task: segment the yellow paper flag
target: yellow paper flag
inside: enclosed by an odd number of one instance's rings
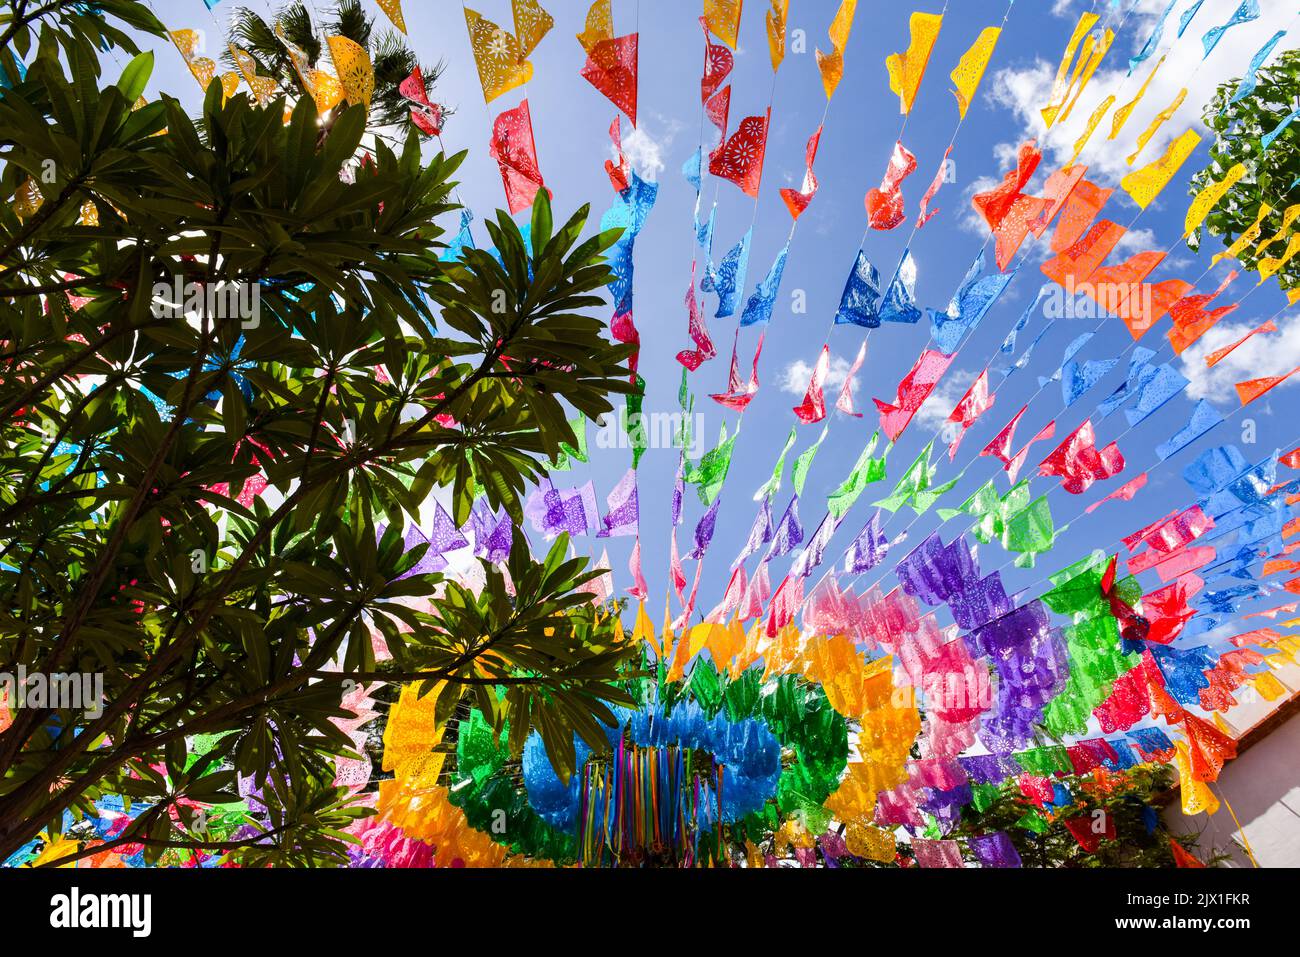
[[[1173,116],[1174,112],[1181,106],[1188,93],[1188,89],[1183,87],[1168,106],[1154,117],[1150,125],[1138,138],[1135,151],[1127,157],[1126,162],[1131,166],[1158,129]]]
[[[969,49],[963,54],[955,68],[950,75],[955,85],[953,92],[958,102],[960,117],[964,119],[984,74],[1001,32],[1001,27],[989,27],[984,29]]]
[[[329,36],[327,40],[337,76],[345,96],[351,105],[364,104],[368,110],[374,90],[375,80],[373,66],[369,55],[364,48],[348,38],[341,36]]]
[[[1212,258],[1212,265],[1225,258],[1238,258],[1241,252],[1261,235],[1263,221],[1272,211],[1272,207],[1266,203],[1261,205],[1254,223],[1236,240],[1226,250],[1216,254]]]
[[[344,94],[342,86],[337,78],[325,71],[314,69],[311,73],[311,93],[316,105],[318,114],[323,114],[331,110],[342,101]]]
[[[472,50],[480,78],[485,101],[489,103],[498,96],[529,81],[532,76],[532,67],[522,54],[519,42],[514,36],[480,15],[475,11],[466,7],[464,11]]]
[[[744,0],[704,0],[703,11],[708,28],[712,32],[728,46],[734,50],[737,44],[739,24]]]
[[[1073,166],[1079,157],[1103,117],[1115,101],[1116,97],[1112,94],[1102,101],[1090,117],[1083,133],[1075,143],[1073,155],[1067,166]]]
[[[1246,173],[1244,164],[1238,163],[1230,169],[1221,181],[1209,185],[1196,196],[1189,206],[1185,220],[1184,237],[1188,236],[1202,224],[1208,215],[1224,196]]]
[[[169,31],[169,36],[181,55],[188,68],[205,91],[216,74],[216,64],[207,57],[196,56],[200,39],[197,31],[188,29]]]
[[[1112,125],[1108,140],[1114,140],[1126,124],[1131,114],[1146,92],[1159,67],[1164,63],[1166,57],[1162,56],[1153,67],[1133,100],[1118,109],[1112,119]]]
[[[1284,254],[1280,257],[1275,258],[1269,257],[1262,258],[1259,263],[1260,284],[1274,275],[1300,251],[1300,232],[1295,232],[1290,235]]]
[[[589,54],[593,52],[598,43],[613,38],[611,0],[595,0],[587,14],[583,32],[577,34],[577,38],[582,46]]]
[[[1283,240],[1296,219],[1300,214],[1300,204],[1293,204],[1285,210],[1280,229],[1270,237],[1259,244],[1253,253],[1256,258],[1260,257],[1270,246]]]
[[[1172,142],[1162,157],[1148,165],[1125,176],[1120,184],[1140,208],[1145,209],[1163,189],[1201,141],[1200,135],[1190,128],[1181,136]]]
[[[1114,32],[1108,29],[1104,30],[1100,42],[1089,32],[1098,19],[1097,14],[1083,13],[1058,68],[1048,104],[1040,111],[1046,126],[1050,129],[1055,122],[1065,120],[1113,43]],[[1077,64],[1075,60],[1076,51],[1078,55]],[[1075,68],[1070,72],[1071,63]]]
[[[19,219],[24,220],[35,214],[44,202],[44,197],[34,179],[30,176],[15,190],[15,197],[11,204],[11,208]]]
[[[446,688],[446,682],[438,682],[428,693],[421,697],[417,694],[422,683],[407,684],[402,687],[384,731],[382,770],[394,772],[396,778],[413,789],[435,787],[447,753],[432,750],[441,742],[446,726],[437,724],[436,715],[439,697]],[[400,720],[394,720],[400,714]]]
[[[931,52],[939,34],[942,23],[942,15],[913,12],[910,18],[910,45],[905,52],[888,56],[886,61],[891,91],[900,97],[900,113],[909,114],[925,72]]]
[[[221,74],[221,80],[223,91],[223,101],[228,99],[235,94],[238,89],[241,79],[239,73],[232,71]]]
[[[772,66],[774,72],[778,71],[785,55],[785,39],[789,0],[770,0],[771,6],[766,15],[766,24],[770,58]]]
[[[407,34],[407,30],[401,6],[400,0],[375,0],[381,9],[398,30],[403,34]]]
[[[554,25],[554,21],[550,14],[546,12],[536,0],[512,0],[512,9],[516,36],[520,47],[520,58],[524,59],[530,56]]]

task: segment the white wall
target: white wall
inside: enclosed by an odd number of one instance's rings
[[[1252,867],[1227,805],[1235,812],[1259,867],[1300,867],[1300,713],[1253,742],[1238,758],[1227,763],[1213,789],[1225,802],[1214,815],[1183,816],[1178,800],[1165,809],[1164,818],[1170,829],[1178,833],[1200,833],[1197,856],[1209,857],[1212,849],[1232,856],[1220,866]],[[1269,703],[1244,690],[1238,696],[1241,706],[1229,710],[1224,717],[1234,736],[1240,736],[1283,704],[1287,699]],[[1300,667],[1289,665],[1273,673],[1291,690],[1300,689]]]

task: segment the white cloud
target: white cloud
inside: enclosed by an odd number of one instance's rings
[[[1243,73],[1252,56],[1279,29],[1279,16],[1266,14],[1254,22],[1234,26],[1225,33],[1211,55],[1204,59],[1201,37],[1209,28],[1226,23],[1241,0],[1207,0],[1184,35],[1175,41],[1184,4],[1178,4],[1166,22],[1160,48],[1128,76],[1128,61],[1145,43],[1168,0],[1138,0],[1133,12],[1124,20],[1114,45],[1066,120],[1046,131],[1040,111],[1047,104],[1067,35],[1063,33],[1050,61],[1037,58],[1032,66],[1004,69],[994,74],[990,92],[994,102],[1012,112],[1021,124],[1023,138],[1037,137],[1055,167],[1068,162],[1093,110],[1110,94],[1116,95],[1115,104],[1101,120],[1079,160],[1089,166],[1089,179],[1111,185],[1131,171],[1159,158],[1170,142],[1190,127],[1209,137],[1200,117],[1219,83]],[[1140,136],[1158,113],[1167,108],[1185,85],[1189,92],[1179,108],[1146,145],[1131,168],[1126,162]],[[1161,57],[1168,55],[1115,141],[1108,138],[1115,109],[1131,101]],[[1283,51],[1300,46],[1300,32],[1292,31],[1282,38],[1268,61],[1273,62]],[[1063,4],[1057,2],[1053,12],[1062,12]],[[1084,7],[1066,11],[1073,17]]]
[[[1300,322],[1277,322],[1279,332],[1256,335],[1211,368],[1206,367],[1205,356],[1234,342],[1262,323],[1262,319],[1234,322],[1224,321],[1215,326],[1181,355],[1181,372],[1190,380],[1188,394],[1191,399],[1207,398],[1222,405],[1237,406],[1239,402],[1234,386],[1237,382],[1268,376],[1285,374],[1300,365]],[[1276,389],[1293,388],[1300,383],[1300,376],[1295,376],[1280,385]]]
[[[1145,228],[1138,228],[1127,231],[1120,239],[1115,248],[1116,255],[1127,257],[1139,252],[1163,249],[1163,245],[1158,240],[1153,230]]]
[[[684,127],[679,120],[655,114],[653,120],[663,129],[656,135],[651,133],[644,116],[639,126],[623,133],[622,138],[622,148],[627,160],[641,177],[649,181],[657,180],[658,174],[666,168],[665,157],[677,135]],[[618,161],[611,143],[610,150],[611,159]]]
[[[781,373],[780,386],[782,391],[794,395],[803,396],[807,390],[813,370],[813,365],[802,360],[797,360],[786,365]],[[827,376],[824,382],[824,391],[829,392],[839,389],[845,380],[851,367],[851,362],[843,357],[832,355]]]

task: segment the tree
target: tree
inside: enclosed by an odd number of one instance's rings
[[[392,30],[376,31],[375,18],[365,12],[359,0],[339,0],[332,15],[315,25],[306,6],[296,1],[279,10],[271,23],[249,7],[235,9],[227,45],[249,52],[256,62],[258,75],[273,77],[279,90],[291,99],[310,94],[303,73],[323,67],[328,53],[327,36],[341,36],[361,46],[371,58],[375,79],[375,89],[371,104],[371,127],[405,132],[411,125],[411,100],[398,89],[418,69],[425,96],[429,98],[444,68],[442,63],[424,66],[398,33]],[[322,127],[330,129],[345,105],[340,103],[323,117]],[[223,53],[223,61],[234,70],[239,66],[232,51]],[[290,45],[305,56],[305,63],[295,64]]]
[[[1259,238],[1267,239],[1283,228],[1283,212],[1300,198],[1294,189],[1300,177],[1300,124],[1291,125],[1264,151],[1262,140],[1300,106],[1300,50],[1281,52],[1274,64],[1257,71],[1258,85],[1254,92],[1233,104],[1241,80],[1235,79],[1220,85],[1205,109],[1204,121],[1215,134],[1208,165],[1192,177],[1189,189],[1192,196],[1223,177],[1235,164],[1243,163],[1247,172],[1223,197],[1188,243],[1194,249],[1199,248],[1201,230],[1228,245],[1253,226],[1263,203],[1273,208],[1263,221]],[[1300,260],[1293,259],[1281,268],[1276,277],[1284,290],[1300,287]],[[1257,270],[1259,259],[1251,243],[1238,257],[1246,269]],[[1275,244],[1266,253],[1270,256],[1280,256],[1283,247]]]
[[[228,850],[257,865],[346,862],[338,830],[361,813],[333,783],[333,758],[352,746],[336,726],[345,687],[360,681],[417,682],[447,716],[468,699],[496,724],[558,741],[612,719],[605,702],[631,702],[616,681],[629,652],[582,586],[596,574],[560,540],[539,560],[516,530],[505,572],[489,566],[477,594],[421,566],[426,547],[404,548],[403,535],[437,486],[449,490],[453,522],[464,525],[477,500],[522,522],[521,495],[574,440],[569,410],[591,419],[611,411],[610,393],[628,393],[627,346],[611,346],[593,310],[611,273],[602,259],[618,231],[583,237],[587,208],[556,224],[544,190],[533,206],[529,242],[504,212],[486,225],[498,255],[468,248],[455,260],[439,260],[459,156],[423,159],[416,133],[354,165],[369,118],[361,106],[343,108],[322,141],[313,99],[299,96],[286,124],[284,95],[261,107],[244,92],[225,98],[215,79],[195,119],[170,95],[133,109],[151,71],[152,53],[137,54],[114,83],[100,85],[95,42],[129,43],[85,18],[41,25],[34,60],[0,100],[0,205],[0,673],[98,675],[103,698],[19,703],[0,727],[0,862],[40,833],[54,839],[108,794],[148,808],[114,841],[72,854],[80,857],[122,842],[144,843],[151,858],[172,847]],[[265,811],[232,841],[207,838],[194,808],[231,801],[240,774],[261,786]],[[118,0],[100,5],[139,29],[162,30],[140,4]],[[5,32],[36,31],[20,9]],[[197,761],[186,744],[200,734],[210,746]],[[376,634],[393,657],[376,663]]]

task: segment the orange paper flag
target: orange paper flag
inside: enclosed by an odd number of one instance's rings
[[[821,75],[824,91],[829,101],[843,76],[843,53],[848,41],[856,10],[857,0],[843,0],[827,32],[833,48],[829,54],[823,54],[819,47],[815,52],[816,61]]]
[[[704,16],[710,30],[732,49],[736,49],[737,44],[739,24],[742,12],[743,0],[704,0]]]
[[[1235,387],[1240,399],[1242,407],[1251,403],[1295,374],[1300,371],[1300,366],[1282,375],[1262,377],[1237,383]]]
[[[1251,338],[1258,334],[1277,331],[1277,327],[1271,319],[1250,331],[1244,336],[1225,347],[1210,353],[1205,357],[1206,367],[1212,367],[1226,357]]]

